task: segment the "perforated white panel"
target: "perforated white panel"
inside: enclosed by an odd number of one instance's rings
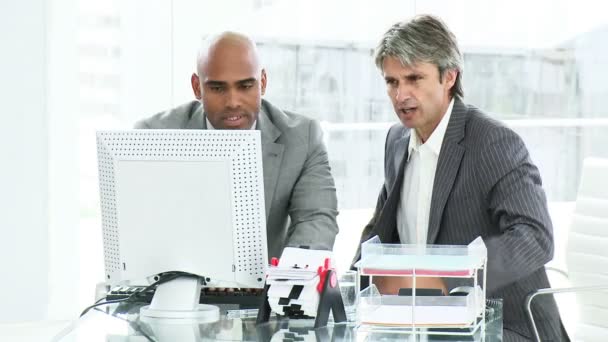
[[[98,160],[98,174],[100,186],[100,194],[102,218],[105,267],[108,279],[110,279],[112,274],[119,272],[120,268],[119,235],[116,216],[115,185],[114,178],[114,163],[112,157],[111,151],[105,147],[102,136],[98,135],[97,138]]]
[[[260,133],[253,131],[207,130],[130,130],[128,131],[109,131],[97,133],[99,175],[106,273],[109,279],[120,280],[120,273],[123,268],[120,252],[119,222],[117,213],[115,173],[117,162],[127,160],[134,161],[139,160],[198,161],[210,159],[226,158],[230,160],[232,181],[231,185],[232,221],[235,247],[235,275],[237,280],[254,279],[262,284],[267,263],[266,236],[262,167],[260,151],[255,148],[260,144]]]

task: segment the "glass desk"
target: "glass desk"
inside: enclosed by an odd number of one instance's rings
[[[53,341],[72,342],[80,341],[95,342],[139,342],[156,341],[160,342],[177,341],[184,342],[207,341],[335,341],[484,341],[489,342],[502,341],[502,300],[491,300],[486,311],[486,330],[484,335],[479,332],[473,336],[409,335],[405,334],[369,332],[357,330],[354,322],[335,324],[331,322],[325,328],[313,329],[314,319],[301,319],[271,318],[270,322],[255,326],[255,310],[241,311],[229,311],[227,316],[223,310],[220,321],[212,323],[181,325],[176,324],[154,325],[141,321],[138,314],[140,305],[131,304],[119,306],[115,304],[90,311],[57,336]]]

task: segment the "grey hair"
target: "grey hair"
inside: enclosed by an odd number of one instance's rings
[[[456,37],[442,20],[432,15],[419,15],[409,21],[396,23],[384,34],[375,51],[374,56],[377,67],[382,71],[384,59],[389,56],[399,59],[402,65],[407,66],[422,62],[437,65],[441,83],[446,70],[457,70],[457,77],[454,85],[450,91],[450,95],[464,97],[464,92],[462,82],[462,74],[464,70],[464,65],[462,55],[458,47]]]

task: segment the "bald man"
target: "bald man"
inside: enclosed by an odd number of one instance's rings
[[[313,249],[332,249],[338,229],[336,221],[337,211],[336,189],[330,170],[326,148],[323,143],[321,129],[318,122],[300,115],[280,109],[263,99],[267,82],[266,72],[261,66],[255,44],[251,39],[238,33],[226,32],[206,39],[197,57],[197,72],[191,75],[191,84],[196,100],[137,122],[135,127],[146,129],[257,129],[261,131],[268,247],[268,257],[279,257],[285,246],[308,246]]]

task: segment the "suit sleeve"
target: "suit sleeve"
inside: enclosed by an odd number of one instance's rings
[[[330,169],[326,147],[323,142],[322,131],[319,124],[315,121],[311,121],[309,128],[308,154],[299,177],[294,186],[288,206],[288,210],[291,222],[288,233],[286,246],[296,246],[306,245],[313,249],[322,249],[329,250],[333,249],[335,238],[338,232],[338,228],[336,218],[338,214],[337,205],[336,189]]]
[[[361,258],[361,244],[376,235],[377,235],[375,228],[388,197],[388,192],[385,183],[388,178],[387,169],[391,165],[393,161],[390,157],[390,152],[388,151],[389,141],[393,141],[395,128],[392,127],[387,134],[384,150],[384,167],[385,181],[382,185],[379,193],[374,213],[371,219],[364,228],[354,257],[351,263],[351,269],[355,270],[354,264]]]
[[[484,239],[488,252],[488,288],[490,292],[507,285],[527,276],[541,268],[553,257],[553,237],[552,224],[548,211],[546,198],[538,169],[531,161],[527,149],[519,136],[511,132],[491,143],[484,155],[485,162],[481,162],[482,172],[489,174],[494,181],[488,194],[488,211],[492,222],[498,226],[499,234]]]
[[[360,241],[357,248],[355,255],[351,263],[351,269],[355,270],[354,264],[360,259],[361,255],[361,244],[376,235],[374,228],[375,228],[377,222],[382,209],[387,198],[387,193],[386,189],[384,185],[382,185],[375,209],[372,218],[364,228],[361,235]]]
[[[134,129],[150,129],[150,125],[145,121],[147,120],[138,120],[134,125]]]

